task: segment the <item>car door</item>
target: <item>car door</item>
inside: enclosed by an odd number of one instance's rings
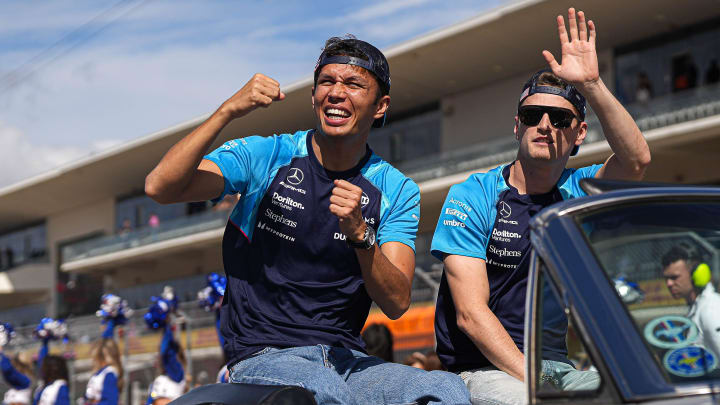
[[[720,371],[712,339],[720,339],[720,329],[714,331],[706,327],[720,317],[720,304],[714,311],[706,309],[702,318],[692,314],[692,310],[701,306],[671,294],[662,259],[675,245],[688,244],[700,249],[711,281],[701,287],[693,287],[712,309],[720,273],[720,190],[708,188],[648,188],[613,192],[566,202],[550,207],[537,216],[531,224],[531,241],[534,248],[528,284],[526,331],[527,384],[531,403],[634,403],[651,401],[713,403],[720,401]],[[559,331],[565,333],[569,369],[561,363],[559,373],[547,364],[547,345]],[[566,316],[564,331],[547,324]]]

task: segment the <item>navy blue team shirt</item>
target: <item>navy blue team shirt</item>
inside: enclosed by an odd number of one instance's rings
[[[229,355],[232,364],[268,346],[283,348],[320,344],[365,351],[360,334],[369,312],[371,300],[366,291],[355,251],[347,245],[336,216],[329,211],[329,200],[335,179],[344,179],[362,189],[362,213],[367,224],[376,230],[378,246],[391,241],[403,243],[413,249],[419,218],[419,189],[415,183],[372,152],[368,146],[364,158],[352,169],[341,172],[329,171],[322,166],[314,154],[311,142],[314,130],[268,137],[255,136],[229,141],[205,157],[219,166],[225,180],[225,188],[218,200],[228,194],[240,193],[242,197],[231,214],[223,237],[223,259],[228,282],[221,310],[221,329],[225,340],[224,349]]]
[[[586,195],[579,186],[579,179],[594,176],[602,165],[596,165],[579,169],[565,169],[555,188],[548,193],[538,195],[520,194],[508,181],[511,164],[498,167],[486,173],[476,173],[462,183],[451,187],[441,212],[431,246],[431,254],[442,261],[445,255],[461,255],[485,260],[490,292],[488,305],[520,350],[523,351],[525,303],[530,253],[529,222],[532,217],[545,207],[562,200]],[[443,272],[437,302],[435,318],[435,329],[438,355],[448,370],[457,372],[493,365],[457,326],[455,309],[445,272]],[[543,334],[543,359],[568,362],[565,338],[567,331],[567,319],[556,300],[547,290],[545,294]]]

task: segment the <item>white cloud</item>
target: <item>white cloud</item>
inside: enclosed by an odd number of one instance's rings
[[[97,150],[102,144],[134,139],[210,112],[236,91],[256,72],[262,72],[286,84],[311,75],[315,61],[325,38],[350,32],[382,48],[443,25],[468,17],[484,7],[472,0],[461,1],[450,7],[444,2],[417,0],[331,4],[296,2],[205,2],[156,0],[122,18],[101,34],[36,72],[19,86],[0,94],[0,156],[3,172],[0,176],[0,184],[22,179]],[[94,0],[42,3],[36,7],[17,1],[0,16],[0,39],[0,75],[15,68],[66,33],[114,4],[109,2],[98,8]],[[37,38],[54,33],[54,39],[39,47]],[[486,6],[504,0],[486,0]],[[17,171],[17,162],[29,168]],[[23,43],[21,33],[32,39]],[[38,157],[27,161],[35,153]]]
[[[120,141],[107,139],[91,143],[87,148],[73,147],[34,142],[18,129],[0,122],[0,145],[4,146],[0,150],[0,188],[41,173],[51,168],[60,166],[87,155],[117,145]]]

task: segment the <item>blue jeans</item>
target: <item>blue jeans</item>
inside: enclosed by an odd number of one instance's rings
[[[230,371],[230,381],[234,383],[243,383],[267,385],[292,385],[304,387],[313,393],[318,404],[348,404],[359,405],[374,404],[470,404],[469,394],[463,382],[457,375],[441,371],[430,372],[399,364],[385,362],[378,358],[353,350],[322,345],[283,349],[267,348],[235,364]]]
[[[528,403],[528,394],[525,383],[494,367],[486,367],[463,372],[459,374],[469,389],[472,405],[522,405]],[[547,383],[552,385],[555,390],[566,391],[593,390],[599,388],[600,378],[598,373],[594,371],[579,371],[567,363],[549,360],[542,360],[542,384]]]

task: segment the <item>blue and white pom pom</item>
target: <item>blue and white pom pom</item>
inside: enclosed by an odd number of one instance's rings
[[[152,329],[160,329],[165,327],[168,321],[169,313],[175,311],[177,308],[177,299],[174,294],[172,287],[166,286],[163,291],[161,297],[153,296],[151,297],[152,303],[144,317],[147,326]]]
[[[170,310],[173,312],[177,310],[178,305],[178,301],[176,296],[174,293],[174,289],[170,286],[165,286],[161,295],[161,298],[165,300],[170,306]]]
[[[102,319],[102,323],[106,324],[109,320],[113,320],[115,325],[124,325],[132,315],[133,311],[129,307],[127,301],[114,294],[104,294],[101,299],[100,309],[95,314]]]
[[[43,340],[49,339],[50,340],[57,340],[61,339],[67,342],[68,336],[68,332],[67,325],[64,321],[46,317],[40,321],[33,333],[36,338]]]
[[[14,329],[11,324],[7,323],[2,323],[0,326],[0,347],[6,346],[16,335]]]
[[[224,295],[227,282],[226,277],[218,275],[217,273],[212,273],[207,276],[208,286],[199,291],[198,294],[199,305],[209,312],[215,310],[219,309]]]
[[[613,280],[615,288],[622,300],[626,304],[632,304],[641,302],[644,300],[645,294],[639,287],[636,283],[628,281],[624,276],[619,276]]]

